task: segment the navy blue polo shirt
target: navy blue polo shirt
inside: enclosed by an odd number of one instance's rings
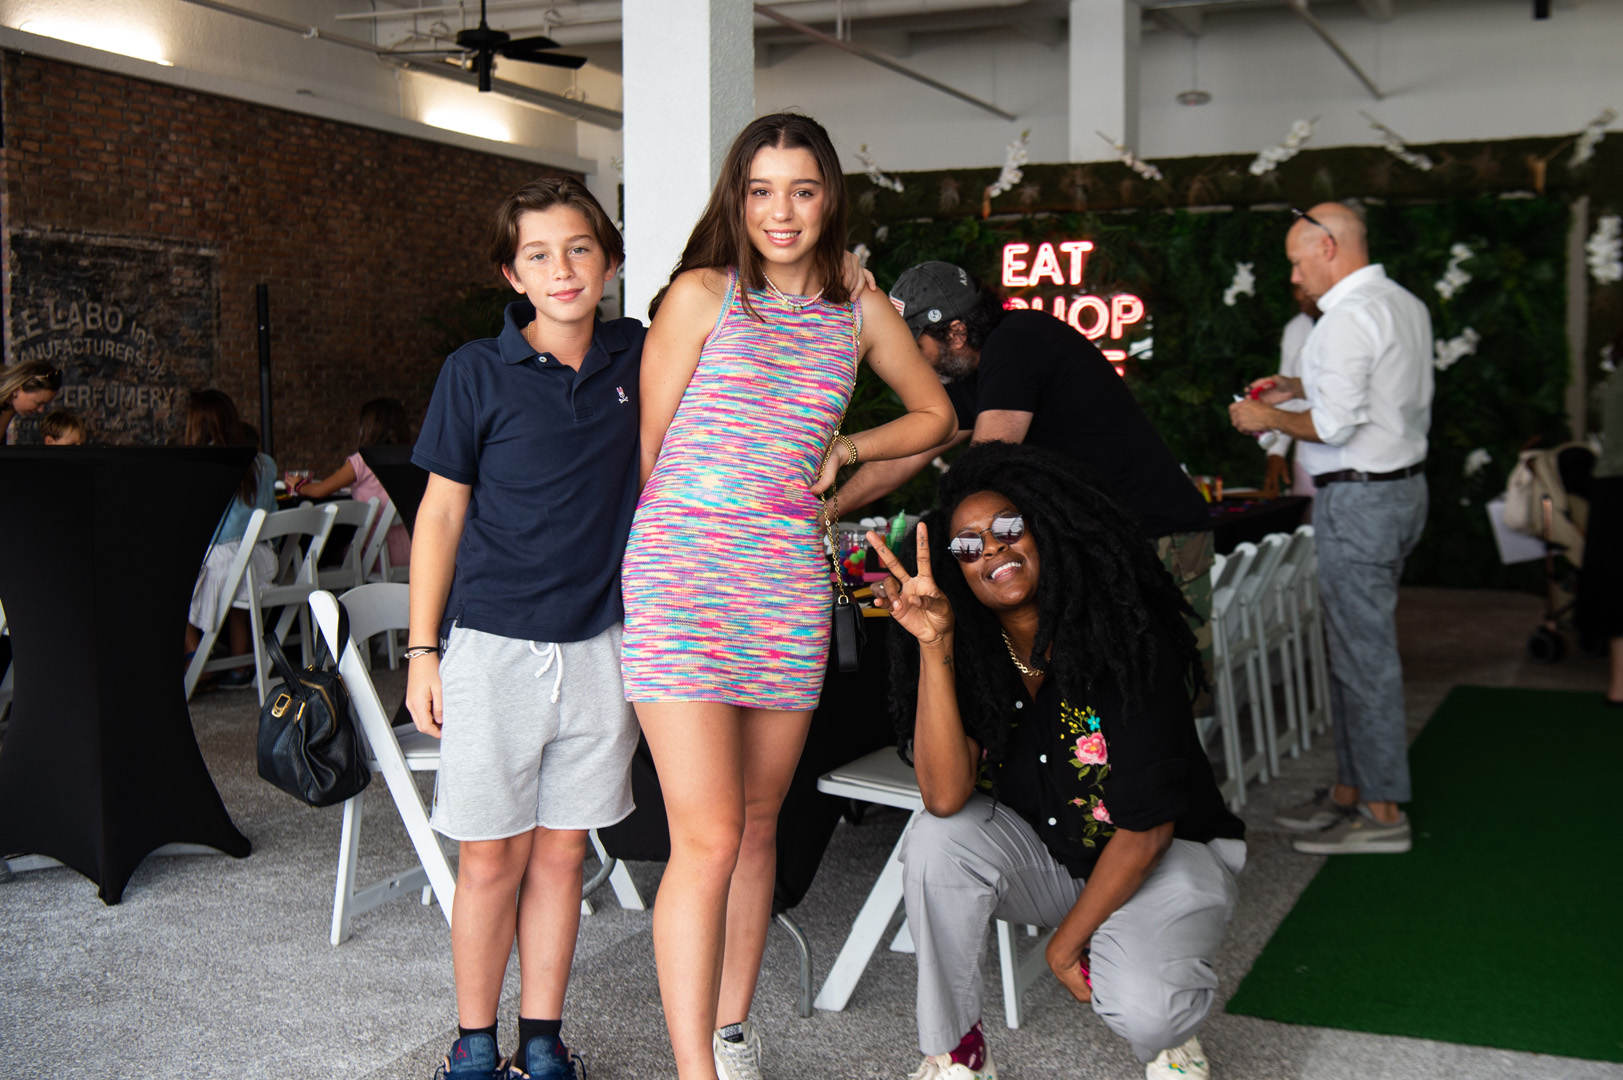
[[[454,624],[505,637],[550,642],[587,641],[623,618],[619,571],[636,503],[639,460],[639,374],[645,328],[635,318],[596,323],[592,343],[577,372],[547,353],[538,354],[521,332],[535,317],[529,300],[508,304],[500,337],[473,341],[452,353],[443,366],[411,459],[422,468],[472,488],[441,633]]]

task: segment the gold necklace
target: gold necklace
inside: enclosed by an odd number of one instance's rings
[[[825,290],[821,288],[814,294],[798,303],[779,290],[767,275],[763,273],[763,278],[772,294],[793,311],[798,313],[818,301]]]
[[[1009,656],[1019,671],[1026,676],[1037,677],[1044,677],[1045,671],[1029,667],[1023,663],[1015,651],[1006,630],[1002,634]]]

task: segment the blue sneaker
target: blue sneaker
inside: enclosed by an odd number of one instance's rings
[[[495,1039],[488,1034],[477,1033],[458,1038],[434,1075],[434,1080],[506,1080],[506,1072],[498,1058]]]
[[[538,1037],[530,1039],[510,1063],[507,1080],[585,1080],[586,1072],[582,1058],[568,1050],[561,1040],[554,1037]]]

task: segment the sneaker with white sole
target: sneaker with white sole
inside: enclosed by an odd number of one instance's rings
[[[1146,1080],[1208,1080],[1210,1073],[1208,1062],[1197,1037],[1192,1037],[1180,1046],[1164,1050],[1146,1066]]]
[[[950,1054],[925,1056],[917,1070],[909,1074],[908,1080],[996,1080],[997,1072],[988,1046],[985,1052],[985,1059],[981,1069],[975,1070],[961,1063],[952,1062]]]
[[[714,1033],[712,1043],[714,1060],[719,1080],[763,1080],[760,1068],[762,1052],[761,1040],[751,1021],[747,1020],[742,1021],[743,1042],[733,1042],[723,1038],[719,1031]]]
[[[1357,805],[1345,806],[1334,801],[1328,788],[1317,789],[1312,799],[1273,818],[1275,824],[1288,830],[1300,832],[1320,832],[1331,828],[1357,813]]]
[[[1293,840],[1292,846],[1299,853],[1331,855],[1353,853],[1405,853],[1412,849],[1412,837],[1410,823],[1406,814],[1401,814],[1398,823],[1386,824],[1375,820],[1361,804],[1359,812],[1313,837]]]

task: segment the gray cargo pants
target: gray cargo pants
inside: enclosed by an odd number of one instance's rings
[[[911,825],[903,847],[905,905],[918,962],[917,1015],[921,1053],[948,1053],[982,1015],[983,957],[991,919],[1055,928],[1077,901],[1085,886],[1053,858],[1028,824],[1007,807],[976,793],[958,813],[944,819],[921,813]],[[1219,980],[1211,965],[1238,898],[1234,875],[1244,866],[1245,843],[1220,839],[1207,845],[1176,839],[1140,889],[1095,932],[1091,942],[1092,1008],[1147,1063],[1164,1049],[1181,1045],[1197,1030],[1211,1008]]]
[[[1319,488],[1315,496],[1314,523],[1320,586],[1329,648],[1330,700],[1340,784],[1358,787],[1362,800],[1404,802],[1411,798],[1402,676],[1395,621],[1398,587],[1405,561],[1420,539],[1427,518],[1428,490],[1424,474],[1399,480],[1375,482],[1334,482]]]

